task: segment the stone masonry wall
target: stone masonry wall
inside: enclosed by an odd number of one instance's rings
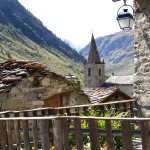
[[[41,76],[31,75],[21,81],[10,89],[9,92],[0,94],[0,98],[3,99],[2,107],[3,111],[5,109],[30,109],[34,108],[43,107],[44,103],[44,99],[48,99],[47,98],[57,94],[69,91],[72,91],[69,96],[68,101],[63,102],[63,104],[64,106],[69,105],[76,105],[87,104],[89,103],[87,95],[86,96],[77,84],[73,84],[61,78],[49,75],[45,76]]]
[[[138,111],[136,112],[140,113],[138,115],[142,117],[150,117],[150,0],[136,0],[135,3],[135,12],[136,16],[135,27],[135,47],[134,45],[135,51],[135,68],[136,72],[134,78],[134,96],[137,101],[137,107]]]

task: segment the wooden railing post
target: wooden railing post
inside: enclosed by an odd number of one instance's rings
[[[107,120],[105,121],[106,125],[106,140],[108,144],[108,148],[106,149],[111,150],[115,150],[115,146],[113,140],[113,136],[112,132],[111,121],[109,120]]]
[[[33,139],[34,149],[37,150],[38,150],[38,133],[37,124],[37,120],[32,120],[32,133]]]
[[[142,149],[145,150],[150,150],[150,136],[148,131],[149,131],[148,121],[142,121],[141,124],[141,130],[142,144]]]
[[[42,148],[44,150],[50,150],[50,144],[49,131],[49,120],[40,120],[41,124],[41,134]]]
[[[90,119],[89,122],[89,132],[91,143],[91,150],[99,150],[100,148],[99,140],[98,127],[97,121],[96,121],[92,119]]]
[[[81,120],[77,119],[74,119],[75,130],[76,144],[77,150],[84,150],[83,143],[83,139],[81,127]]]
[[[122,121],[122,137],[124,150],[132,150],[133,149],[132,138],[132,134],[130,122],[126,120],[127,121]]]
[[[6,138],[6,134],[4,126],[5,121],[0,120],[0,136],[1,146],[2,150],[6,150],[6,145],[7,143]]]
[[[25,150],[30,150],[29,136],[28,124],[28,120],[22,120],[23,136],[24,140],[24,144]]]
[[[119,104],[115,104],[115,111],[116,113],[119,112]]]
[[[127,110],[127,104],[125,103],[123,103],[123,112],[126,112]]]
[[[53,130],[54,144],[55,150],[70,150],[69,143],[68,131],[68,127],[66,118],[60,118],[58,119],[54,119],[53,122]]]
[[[134,117],[134,103],[133,102],[129,102],[130,111],[131,115],[131,117]]]
[[[69,141],[68,127],[67,120],[66,118],[62,118],[61,121],[61,135],[63,143],[64,150],[70,150]]]
[[[17,146],[17,150],[21,150],[21,146],[20,133],[20,121],[18,120],[14,120],[14,135]]]
[[[7,136],[8,142],[8,144],[9,150],[13,150],[13,140],[12,135],[11,124],[11,120],[6,120]]]
[[[61,122],[60,118],[58,119],[53,119],[53,130],[54,144],[55,150],[63,150],[63,146],[61,134]]]

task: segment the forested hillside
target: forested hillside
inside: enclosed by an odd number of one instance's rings
[[[39,61],[43,63],[51,69],[56,72],[60,74],[66,74],[69,72],[77,75],[78,76],[82,76],[82,66],[81,62],[83,62],[84,58],[80,55],[67,44],[64,42],[45,27],[40,20],[39,20],[35,17],[21,5],[18,1],[19,0],[0,0],[0,56],[0,60],[1,62],[6,60],[10,58],[29,59],[35,60]]]

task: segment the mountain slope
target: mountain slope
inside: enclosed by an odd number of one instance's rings
[[[122,31],[120,32],[106,36],[97,38],[95,39],[100,56],[100,58],[105,60],[106,66],[106,73],[113,73],[111,72],[122,74],[130,74],[134,73],[133,56],[134,56],[133,51],[134,41],[134,37],[133,32],[135,31]],[[86,58],[88,57],[89,44],[79,52]]]
[[[62,41],[57,37],[42,24],[42,22],[35,17],[22,6],[18,1],[19,0],[0,0],[0,56],[0,61],[2,61],[6,60],[10,58],[29,59],[36,60],[42,62],[54,71],[60,74],[65,74],[69,72],[77,75],[82,76],[82,66],[81,62],[85,59],[80,55],[67,44]]]
[[[72,59],[79,61],[83,59],[80,55],[78,55],[76,51],[62,41],[57,37],[43,25],[41,21],[36,18],[29,12],[16,0],[0,0],[0,22],[6,25],[10,24],[21,31],[24,35],[37,44],[50,51],[49,47],[52,47],[56,49],[62,53],[66,56]]]
[[[70,46],[72,48],[78,52],[83,48],[80,46],[78,46],[69,41],[70,40],[65,39],[64,42]]]

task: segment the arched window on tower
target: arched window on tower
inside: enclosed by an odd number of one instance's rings
[[[101,68],[99,68],[99,77],[101,74]]]
[[[91,76],[91,68],[88,68],[88,76]]]

